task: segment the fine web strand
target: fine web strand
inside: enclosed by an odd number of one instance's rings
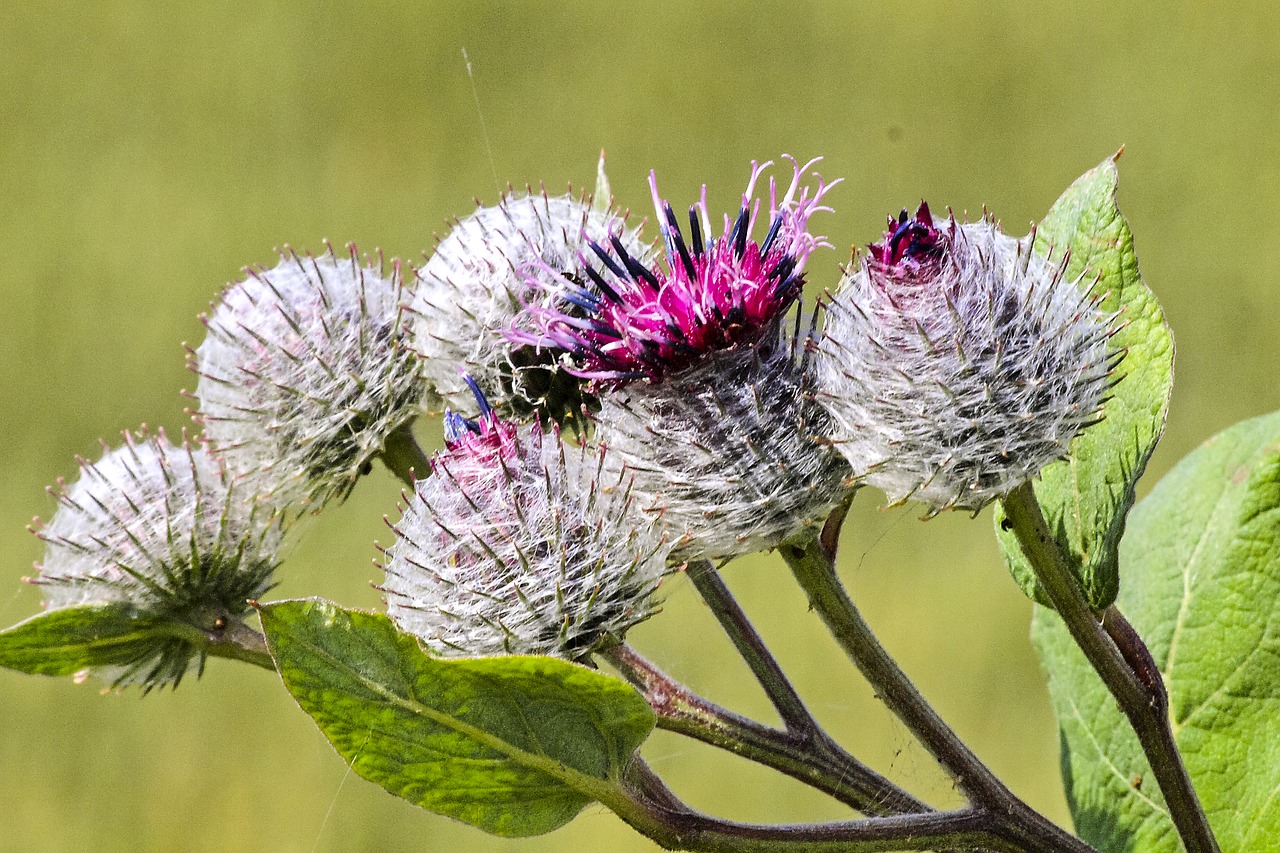
[[[472,68],[472,63],[464,46],[461,51],[481,128],[483,139],[490,164],[496,190],[501,194],[501,186],[498,177],[489,134],[479,99]]]

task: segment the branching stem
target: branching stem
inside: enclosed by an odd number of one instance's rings
[[[825,735],[782,669],[712,564],[704,559],[690,562],[686,570],[687,575],[756,678],[779,714],[786,729],[800,735],[819,737]]]
[[[861,763],[818,729],[820,737],[771,728],[714,704],[668,676],[628,645],[618,645],[601,655],[643,693],[657,715],[659,727],[734,753],[785,774],[826,794],[868,816],[931,812],[931,808]]]
[[[982,809],[999,822],[1006,838],[1013,838],[1027,850],[1046,851],[1090,851],[1094,849],[1061,829],[1015,797],[941,718],[880,643],[845,590],[834,568],[840,528],[847,510],[847,504],[834,511],[820,535],[796,544],[785,544],[778,549],[817,612],[843,650],[890,709],[955,780],[958,787],[975,808]]]
[[[977,808],[818,824],[762,825],[719,820],[701,813],[682,803],[638,757],[629,768],[622,795],[604,803],[635,829],[666,848],[714,853],[853,853],[948,848],[1018,851],[1058,848],[1029,848],[1003,834],[998,817]]]

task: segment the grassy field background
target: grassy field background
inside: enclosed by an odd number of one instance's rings
[[[1177,387],[1167,434],[1144,488],[1205,437],[1236,420],[1279,407],[1276,270],[1280,259],[1280,50],[1273,4],[953,4],[257,3],[11,3],[0,25],[0,624],[35,613],[40,595],[19,582],[42,549],[23,529],[32,515],[53,512],[43,486],[76,470],[74,455],[99,456],[98,439],[144,423],[178,432],[188,423],[178,389],[193,386],[179,344],[203,338],[196,316],[244,264],[274,264],[273,246],[318,247],[323,237],[418,260],[450,217],[496,199],[500,183],[590,186],[601,147],[619,200],[644,212],[650,167],[676,205],[707,181],[713,208],[735,205],[753,159],[824,155],[823,174],[847,179],[829,198],[838,211],[814,222],[838,247],[813,261],[811,288],[833,285],[849,247],[876,239],[885,214],[925,198],[937,209],[992,210],[1020,235],[1073,179],[1125,144],[1120,201],[1132,224],[1145,277],[1161,299],[1178,340]],[[506,842],[416,809],[345,772],[345,766],[269,673],[215,660],[202,681],[162,695],[99,695],[99,686],[0,673],[0,850],[505,851],[646,851],[653,847],[598,807],[550,837]],[[1057,770],[1057,740],[1041,675],[1026,638],[1030,607],[1004,572],[987,516],[950,515],[922,524],[915,509],[884,511],[864,492],[846,529],[842,570],[869,619],[940,710],[1018,793],[1059,821],[1068,820]],[[871,764],[941,804],[957,802],[949,785],[854,676],[772,557],[735,563],[726,575],[830,730]],[[381,471],[305,530],[280,574],[279,597],[321,594],[352,606],[377,606],[375,548],[399,486]],[[788,781],[671,737],[656,736],[645,752],[693,804],[739,820],[804,820],[843,817],[842,809]],[[770,713],[683,578],[675,579],[665,613],[635,631],[635,644],[711,697],[768,720]],[[421,430],[434,446],[438,424]]]

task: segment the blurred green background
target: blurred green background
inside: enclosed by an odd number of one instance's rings
[[[812,263],[813,288],[832,285],[851,245],[876,239],[885,214],[921,200],[976,212],[985,203],[1019,235],[1075,177],[1123,145],[1121,204],[1132,224],[1145,276],[1162,301],[1178,340],[1177,386],[1168,432],[1144,488],[1202,439],[1236,420],[1278,407],[1275,272],[1280,255],[1279,27],[1271,3],[879,4],[198,3],[182,4],[13,2],[0,23],[0,493],[0,623],[11,624],[36,611],[39,594],[19,582],[42,549],[23,529],[32,515],[52,513],[44,485],[75,472],[74,454],[98,457],[97,439],[143,423],[184,428],[182,341],[201,341],[198,313],[246,263],[274,264],[273,246],[317,247],[323,237],[418,260],[450,217],[497,198],[496,183],[590,186],[602,146],[618,199],[643,212],[650,167],[677,205],[706,180],[716,209],[735,204],[753,158],[825,155],[824,175],[847,178],[818,225],[838,248]],[[0,850],[521,851],[653,849],[599,807],[547,838],[505,842],[414,808],[353,776],[270,674],[220,660],[174,694],[99,696],[99,686],[0,672]],[[917,521],[918,510],[881,511],[865,492],[846,531],[842,571],[869,618],[924,691],[1014,790],[1059,821],[1067,820],[1057,769],[1057,740],[1041,675],[1026,639],[1030,608],[1005,574],[985,514]],[[940,804],[956,802],[950,786],[844,664],[779,565],[765,558],[734,565],[726,574],[826,725],[862,758]],[[282,573],[279,596],[322,594],[352,606],[377,606],[374,540],[387,538],[381,515],[394,512],[398,485],[381,471],[304,531]],[[674,737],[655,736],[646,755],[693,804],[739,820],[805,820],[843,817],[842,809],[786,780]],[[683,578],[674,579],[666,612],[633,634],[636,645],[712,697],[767,720],[771,714]],[[473,61],[474,94],[461,50]]]

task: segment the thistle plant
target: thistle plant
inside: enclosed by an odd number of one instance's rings
[[[809,230],[833,186],[796,162],[784,190],[755,165],[738,211],[713,230],[705,193],[682,220],[649,180],[662,249],[653,252],[609,210],[571,198],[513,195],[461,222],[410,282],[357,258],[286,256],[227,291],[193,360],[207,445],[134,435],[54,492],[60,508],[37,532],[49,545],[38,578],[47,608],[0,634],[0,665],[48,676],[95,672],[117,685],[168,686],[215,655],[270,668],[357,774],[425,808],[508,838],[550,832],[596,801],[664,848],[712,851],[1240,851],[1276,849],[1280,673],[1273,627],[1280,590],[1280,414],[1241,423],[1193,453],[1137,504],[1135,489],[1162,431],[1172,382],[1172,340],[1156,299],[1140,278],[1130,231],[1115,202],[1115,157],[1077,179],[1026,237],[1007,236],[994,221],[904,213],[826,291],[818,316],[805,315],[800,295],[825,240]],[[996,538],[1015,581],[1036,603],[1032,634],[1058,718],[1073,832],[1055,825],[1016,796],[939,714],[875,636],[836,570],[845,514],[859,487],[936,512],[993,506]],[[869,767],[822,728],[712,561],[772,549],[875,695],[949,775],[962,804],[939,809]],[[299,509],[346,495],[377,456],[410,486],[383,561],[386,613],[362,612],[318,599],[266,602],[284,528]],[[682,801],[642,756],[655,727],[755,761],[834,798],[848,819],[806,824],[740,823],[705,814]],[[660,630],[659,586],[683,571],[777,711],[776,726],[719,707],[627,644],[627,631],[642,619]],[[413,439],[415,414],[444,404],[444,447],[429,457]]]
[[[85,668],[114,686],[141,685],[144,690],[178,684],[192,665],[201,671],[209,654],[240,655],[239,638],[253,634],[243,621],[251,610],[246,602],[270,590],[283,523],[279,510],[234,487],[219,458],[185,439],[176,447],[161,433],[144,432],[124,435],[124,444],[114,450],[104,443],[104,456],[96,463],[81,458],[79,479],[50,490],[59,507],[49,522],[33,524],[33,532],[48,545],[46,556],[34,581],[44,592],[46,613],[57,620],[96,607],[113,619],[151,625],[153,642],[125,642],[84,659]]]
[[[827,304],[828,316],[819,359],[823,399],[838,425],[831,436],[859,480],[883,489],[893,503],[911,499],[924,503],[931,513],[952,507],[976,511],[1035,476],[1044,466],[1068,454],[1071,440],[1102,414],[1102,402],[1122,350],[1107,351],[1119,317],[1102,313],[1091,282],[1065,279],[1067,251],[1040,255],[1033,249],[1034,233],[1024,242],[1005,235],[993,218],[959,225],[953,215],[938,223],[924,203],[913,216],[904,209],[884,236],[846,276]]]

